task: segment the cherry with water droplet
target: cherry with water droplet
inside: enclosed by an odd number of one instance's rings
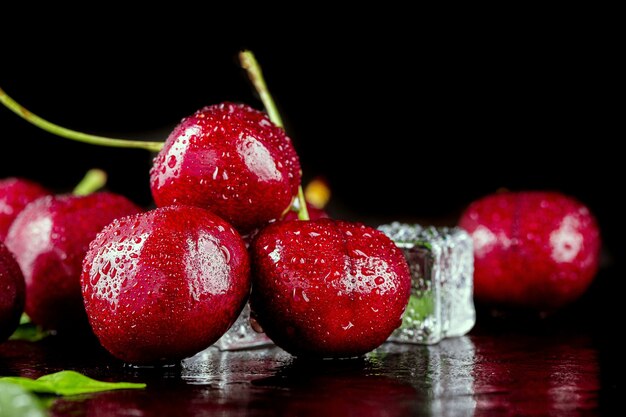
[[[322,357],[353,357],[369,352],[383,343],[398,325],[408,301],[411,281],[408,265],[402,253],[390,239],[377,230],[357,223],[322,219],[307,221],[285,221],[272,224],[261,231],[251,246],[253,262],[253,288],[251,303],[256,319],[271,339],[279,346],[297,356]]]
[[[223,103],[218,105],[208,106],[185,119],[176,127],[155,159],[151,173],[151,188],[154,199],[158,206],[166,206],[174,203],[192,205],[209,209],[231,223],[240,231],[247,232],[270,221],[281,218],[290,206],[300,183],[300,165],[295,151],[284,130],[271,123],[267,115],[246,105],[229,103]]]
[[[107,138],[74,131],[46,121],[24,108],[0,89],[0,102],[28,121],[54,134],[74,140],[105,146],[136,148],[158,151],[150,173],[152,194],[157,205],[186,204],[208,209],[231,223],[242,233],[250,232],[274,220],[280,219],[289,209],[298,192],[301,176],[299,159],[290,139],[282,128],[273,123],[267,115],[244,104],[223,103],[206,107],[179,122],[165,142],[149,142]]]
[[[459,225],[471,234],[474,244],[475,271],[474,276],[474,291],[476,300],[487,306],[545,311],[555,310],[579,298],[589,286],[598,270],[601,241],[599,229],[595,219],[587,207],[574,199],[560,193],[531,191],[527,192],[505,192],[487,196],[472,203],[461,216]]]
[[[108,192],[100,192],[83,196],[71,195],[49,196],[38,199],[27,206],[12,223],[5,243],[13,253],[24,275],[26,283],[26,311],[33,322],[49,329],[74,331],[83,328],[88,329],[80,288],[79,279],[82,267],[82,261],[90,243],[99,231],[114,219],[141,211],[141,209],[123,196]]]
[[[230,224],[207,210],[191,206],[173,205],[118,220],[103,229],[91,244],[84,261],[81,279],[84,302],[91,326],[101,343],[111,354],[124,361],[137,364],[170,363],[192,355],[210,346],[234,323],[246,302],[250,289],[250,269],[248,255],[243,240]]]

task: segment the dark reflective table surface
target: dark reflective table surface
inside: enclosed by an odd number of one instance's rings
[[[305,361],[295,359],[277,347],[235,352],[222,352],[211,348],[184,362],[179,368],[132,368],[114,360],[93,341],[72,341],[53,336],[36,343],[11,341],[0,345],[0,375],[18,375],[34,377],[63,369],[74,369],[98,379],[147,382],[147,389],[118,391],[55,399],[51,406],[53,416],[306,416],[397,416],[420,415],[446,416],[521,415],[615,415],[621,383],[619,367],[620,348],[614,348],[609,338],[588,324],[578,326],[573,319],[566,324],[541,321],[514,326],[508,325],[475,329],[469,336],[447,340],[432,346],[386,344],[364,358],[352,360]]]

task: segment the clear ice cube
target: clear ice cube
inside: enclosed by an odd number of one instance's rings
[[[394,222],[386,225],[382,225],[378,228],[394,241],[404,253],[410,268],[412,279],[411,296],[400,327],[394,331],[388,341],[421,344],[434,344],[447,337],[463,336],[475,325],[475,310],[473,302],[473,251],[472,240],[468,233],[459,228],[447,228],[423,227],[419,225]]]
[[[250,307],[247,302],[245,307],[231,328],[213,345],[222,351],[227,351],[249,349],[272,345],[273,343],[264,333],[260,333],[254,330],[250,322]]]

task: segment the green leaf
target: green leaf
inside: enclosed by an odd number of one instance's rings
[[[31,323],[31,319],[30,318],[26,313],[22,313],[19,324],[22,325],[26,324],[30,324]]]
[[[32,324],[27,324],[23,325],[20,325],[16,330],[10,337],[9,340],[19,340],[32,342],[36,342],[43,339],[49,335],[50,333],[41,329],[40,327]]]
[[[28,390],[34,392],[61,395],[65,396],[121,389],[138,389],[145,388],[147,384],[139,383],[115,382],[117,383],[98,381],[74,371],[61,371],[56,373],[43,376],[35,380],[29,378],[19,377],[6,377],[0,378],[0,382],[7,382],[19,385]]]
[[[23,388],[17,385],[3,382],[0,382],[0,416],[13,416],[36,417],[44,417],[47,415],[39,399]]]
[[[24,312],[20,319],[20,325],[10,337],[9,340],[19,340],[32,342],[36,342],[50,335],[50,332],[44,330],[40,327],[31,322],[30,318]]]

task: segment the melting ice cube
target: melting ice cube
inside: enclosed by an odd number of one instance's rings
[[[395,342],[426,344],[436,343],[445,338],[465,335],[475,325],[475,310],[473,302],[473,249],[471,237],[461,228],[448,228],[422,227],[420,225],[395,223],[382,225],[378,228],[394,241],[404,253],[409,265],[412,277],[412,286],[410,300],[404,315],[402,324],[388,339]]]
[[[219,350],[224,351],[238,350],[254,348],[265,346],[273,345],[273,342],[263,333],[259,333],[252,328],[250,321],[250,305],[247,303],[240,315],[228,331],[214,344]]]

